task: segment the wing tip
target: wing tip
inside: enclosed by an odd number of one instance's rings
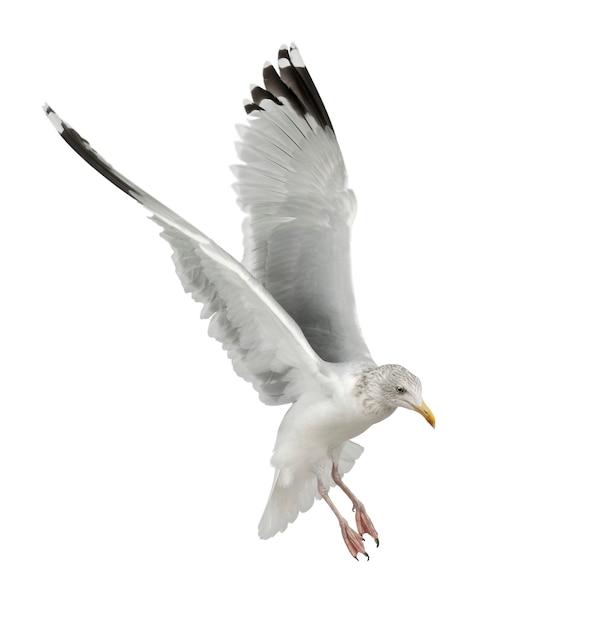
[[[290,55],[292,64],[296,67],[301,68],[306,68],[305,63],[295,43],[291,43],[290,48]]]
[[[64,123],[61,119],[50,106],[46,103],[44,103],[43,108],[44,112],[56,130],[61,134],[64,132],[66,128]]]
[[[263,76],[264,88],[251,85],[252,101],[244,104],[247,113],[262,112],[260,105],[264,99],[270,99],[278,104],[290,106],[297,115],[310,120],[314,119],[321,128],[329,128],[334,132],[333,127],[322,100],[308,71],[298,48],[294,42],[288,46],[284,44],[279,47],[277,63],[278,63],[278,71],[271,62],[267,61],[263,66]],[[278,98],[284,98],[286,102],[281,102]]]
[[[63,140],[84,160],[93,168],[117,187],[130,196],[138,202],[145,205],[151,196],[139,188],[129,181],[113,168],[96,150],[92,148],[89,142],[84,138],[72,127],[61,119],[49,105],[45,103],[42,107],[48,118],[60,135]]]

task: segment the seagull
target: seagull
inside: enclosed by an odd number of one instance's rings
[[[251,383],[265,405],[290,405],[279,427],[271,460],[275,472],[272,487],[258,530],[260,538],[267,539],[282,531],[318,499],[324,499],[338,520],[345,545],[355,560],[360,553],[370,560],[364,546],[366,533],[379,545],[379,535],[364,506],[342,479],[364,450],[351,439],[390,416],[398,408],[414,409],[434,428],[435,417],[423,400],[420,380],[403,366],[394,364],[377,365],[371,357],[358,323],[351,275],[350,234],[356,211],[356,197],[349,187],[344,161],[327,111],[295,44],[279,48],[278,72],[270,62],[263,67],[263,86],[251,86],[251,100],[244,102],[249,124],[238,127],[240,140],[236,145],[240,164],[233,166],[238,204],[246,215],[243,225],[244,255],[241,263],[187,221],[117,171],[47,104],[43,108],[51,123],[73,150],[108,180],[145,207],[172,249],[176,272],[186,292],[203,305],[200,317],[209,319],[208,331],[225,349],[237,375]],[[328,493],[336,485],[352,502],[356,531],[341,514]]]

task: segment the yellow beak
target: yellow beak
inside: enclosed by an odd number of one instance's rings
[[[432,412],[423,400],[421,406],[411,405],[415,411],[421,414],[432,427],[435,428],[435,418]]]

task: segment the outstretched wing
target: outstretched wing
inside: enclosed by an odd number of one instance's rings
[[[244,263],[299,325],[310,344],[323,360],[334,362],[372,360],[358,324],[350,267],[350,233],[356,210],[355,196],[348,187],[346,170],[333,128],[323,103],[296,47],[280,48],[278,62],[279,74],[270,63],[265,65],[263,75],[265,89],[257,86],[251,90],[253,101],[245,105],[250,117],[248,126],[239,127],[238,156],[244,164],[232,167],[238,180],[235,186],[239,205],[248,215],[244,224]]]
[[[202,317],[211,318],[208,333],[222,343],[232,361],[236,373],[253,384],[265,404],[283,404],[295,401],[300,393],[314,383],[314,379],[321,377],[324,364],[311,348],[298,326],[250,272],[215,243],[178,215],[115,170],[72,128],[62,120],[47,104],[44,109],[50,120],[66,142],[89,164],[123,191],[143,205],[151,214],[151,219],[163,228],[161,235],[171,244],[177,273],[185,289],[197,301],[203,303]]]

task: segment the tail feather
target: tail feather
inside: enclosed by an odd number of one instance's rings
[[[259,524],[258,531],[260,538],[267,539],[285,530],[290,523],[294,522],[300,512],[305,512],[311,508],[315,498],[320,498],[317,485],[318,477],[311,466],[305,466],[294,472],[291,478],[284,470],[276,468],[272,489],[266,507]],[[363,447],[349,440],[343,447],[338,464],[341,476],[350,470],[363,451]],[[327,461],[320,479],[326,488],[334,486],[331,476],[332,465],[331,461]]]

